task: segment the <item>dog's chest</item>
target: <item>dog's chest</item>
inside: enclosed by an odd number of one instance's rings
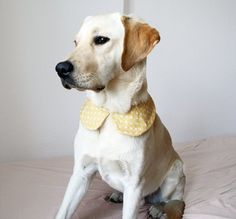
[[[76,153],[82,156],[90,157],[90,162],[96,163],[98,170],[104,181],[117,190],[122,191],[125,185],[133,176],[137,176],[141,172],[142,168],[143,159],[145,144],[146,135],[138,137],[132,137],[124,135],[119,133],[111,119],[108,117],[102,128],[98,131],[91,131],[87,130],[82,127],[82,132],[80,129],[75,144],[75,149],[78,148]]]
[[[117,190],[123,192],[126,182],[127,184],[127,179],[130,177],[131,173],[131,169],[130,165],[127,161],[123,160],[108,160],[103,158],[98,161],[98,170],[103,180],[112,187]]]
[[[124,135],[119,133],[111,119],[108,119],[100,131],[99,142],[98,169],[104,181],[105,181],[111,186],[119,191],[123,191],[124,184],[125,184],[135,176],[139,175],[142,168],[141,166],[143,162],[144,148],[144,141],[142,141],[143,137],[132,137]]]

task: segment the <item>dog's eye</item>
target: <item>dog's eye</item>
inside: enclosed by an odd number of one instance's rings
[[[94,36],[94,41],[95,45],[102,45],[106,43],[110,40],[108,37],[100,36],[96,36],[95,38]]]
[[[73,41],[75,45],[76,47],[77,45],[78,44],[76,40]]]

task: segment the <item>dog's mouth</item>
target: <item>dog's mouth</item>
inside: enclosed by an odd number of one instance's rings
[[[80,91],[91,90],[96,91],[94,92],[99,92],[103,90],[106,87],[102,85],[101,86],[97,86],[93,88],[92,88],[77,86],[72,82],[67,80],[61,79],[61,80],[63,87],[70,90],[70,89],[74,88]]]
[[[105,89],[105,86],[99,86],[94,89],[95,92],[99,92]]]
[[[62,79],[61,80],[62,84],[64,88],[69,89],[73,88],[74,86],[74,85],[66,80]]]

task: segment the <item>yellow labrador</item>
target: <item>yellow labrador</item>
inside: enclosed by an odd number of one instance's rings
[[[57,64],[56,70],[61,79],[63,86],[68,89],[73,88],[87,91],[87,100],[81,110],[80,119],[80,126],[74,142],[74,168],[61,206],[55,219],[69,219],[72,215],[84,196],[94,175],[98,170],[103,180],[120,193],[110,195],[109,201],[123,201],[123,219],[137,219],[139,205],[145,202],[153,205],[149,210],[150,217],[157,218],[181,219],[184,208],[183,196],[185,183],[185,176],[183,172],[183,164],[180,158],[173,148],[170,136],[167,130],[156,113],[154,104],[147,91],[146,68],[146,57],[160,40],[158,31],[136,18],[124,16],[118,13],[87,17],[75,39],[75,48],[68,59]]]

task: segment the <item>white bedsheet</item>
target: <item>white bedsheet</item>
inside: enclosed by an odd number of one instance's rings
[[[186,210],[185,210],[184,219],[236,219],[236,137],[219,137],[187,143],[175,145],[176,149],[184,160],[186,168],[187,183],[185,193]],[[68,181],[71,174],[73,163],[72,157],[63,157],[37,161],[18,162],[4,163],[0,164],[0,219],[53,219],[61,201]],[[111,190],[106,184],[101,181],[99,177],[96,177],[82,203],[74,215],[72,219],[99,219],[103,218],[110,219],[121,219],[122,204],[113,204],[105,202],[104,198]],[[147,218],[147,206],[140,208],[139,219]]]
[[[181,155],[186,165],[187,185],[186,184],[185,200],[187,205],[184,218],[187,219],[230,219],[236,219],[236,137],[217,137],[182,145],[178,147],[176,147]]]

